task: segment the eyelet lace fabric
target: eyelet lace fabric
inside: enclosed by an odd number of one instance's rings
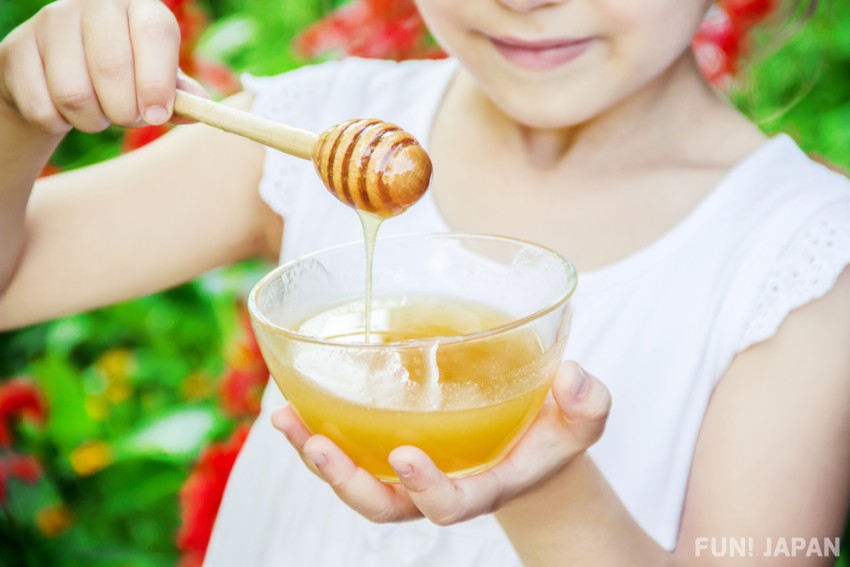
[[[325,104],[330,91],[329,87],[335,75],[337,63],[332,62],[319,65],[309,66],[275,77],[261,78],[246,74],[241,77],[245,89],[256,94],[251,112],[269,120],[313,131],[316,131],[316,122]],[[262,198],[276,212],[282,216],[292,214],[294,203],[294,193],[298,184],[298,176],[309,162],[270,149],[266,154],[263,177],[260,183],[259,191]]]
[[[769,274],[756,303],[753,316],[749,320],[738,346],[741,351],[754,344],[772,337],[776,332],[785,318],[792,310],[824,295],[832,288],[839,275],[850,262],[850,199],[821,210],[802,227],[786,246],[773,270]]]

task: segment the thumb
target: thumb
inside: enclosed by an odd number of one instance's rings
[[[202,85],[196,80],[182,72],[182,70],[178,70],[177,84],[177,88],[186,92],[205,98],[210,99],[209,95]]]
[[[560,410],[560,416],[564,426],[581,446],[586,448],[591,446],[602,436],[611,407],[611,396],[607,387],[600,381],[586,372],[583,368],[573,361],[562,363],[552,387],[553,396]]]

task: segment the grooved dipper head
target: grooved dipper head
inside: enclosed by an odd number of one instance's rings
[[[390,217],[399,214],[419,200],[427,189],[431,179],[432,167],[429,156],[413,136],[395,125],[375,119],[353,119],[330,128],[320,135],[314,148],[312,158],[317,171],[328,190],[342,202],[352,207],[383,217]]]

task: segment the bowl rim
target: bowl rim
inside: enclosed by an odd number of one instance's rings
[[[255,284],[249,294],[247,303],[249,314],[253,322],[276,334],[282,335],[299,342],[338,348],[383,349],[419,349],[437,344],[442,345],[474,341],[497,336],[521,328],[561,307],[573,296],[578,283],[578,274],[576,268],[568,258],[549,247],[524,239],[495,234],[458,232],[431,232],[429,233],[409,233],[378,238],[376,242],[416,239],[471,239],[483,241],[499,241],[533,247],[555,257],[563,266],[567,275],[567,284],[561,296],[548,305],[526,316],[495,327],[461,335],[431,337],[423,339],[414,339],[385,343],[343,342],[328,340],[304,334],[272,323],[261,313],[257,304],[257,297],[262,289],[273,280],[296,264],[356,244],[364,244],[362,239],[349,241],[324,248],[285,262],[272,269]]]

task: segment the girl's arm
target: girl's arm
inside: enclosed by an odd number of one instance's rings
[[[693,557],[697,545],[703,546],[706,538],[728,535],[753,537],[755,559],[747,565],[834,565],[835,557],[807,557],[799,550],[795,560],[762,557],[765,551],[775,551],[780,537],[790,545],[793,538],[803,538],[807,546],[813,538],[836,538],[841,534],[850,504],[850,359],[847,348],[850,343],[850,270],[845,270],[829,294],[791,313],[775,337],[740,354],[714,392],[697,445],[688,491],[677,556]],[[772,537],[771,550],[765,548]]]
[[[508,504],[497,515],[526,565],[664,565],[833,566],[835,557],[798,550],[789,558],[781,545],[817,541],[821,554],[827,554],[823,538],[835,539],[842,533],[850,499],[850,360],[846,348],[850,341],[850,270],[846,270],[830,293],[791,314],[775,337],[738,355],[713,394],[696,448],[677,548],[671,555],[661,548],[638,526],[588,457],[577,459],[548,482]],[[746,551],[731,553],[732,540],[742,541]]]
[[[0,330],[17,327],[147,294],[185,282],[212,268],[260,254],[276,255],[282,228],[281,220],[260,200],[257,189],[262,167],[263,147],[201,125],[184,126],[143,148],[109,162],[45,178],[36,183],[25,214],[14,220],[20,224],[16,234],[22,245],[7,288],[0,295]],[[0,244],[3,256],[16,253],[5,238]]]
[[[199,125],[183,127],[146,148],[112,161],[35,182],[37,175],[62,137],[72,126],[86,132],[101,131],[111,123],[126,126],[165,122],[169,118],[176,85],[191,89],[191,84],[177,77],[179,30],[172,14],[159,0],[63,0],[50,4],[0,42],[0,330],[11,328],[137,296],[181,283],[213,267],[277,248],[282,223],[261,202],[257,192],[264,151],[253,143]],[[245,108],[251,98],[243,95],[233,102]]]
[[[26,207],[34,181],[62,138],[61,133],[50,133],[36,128],[26,122],[0,98],[0,184],[0,292],[8,285],[23,246],[24,234],[23,226]]]

